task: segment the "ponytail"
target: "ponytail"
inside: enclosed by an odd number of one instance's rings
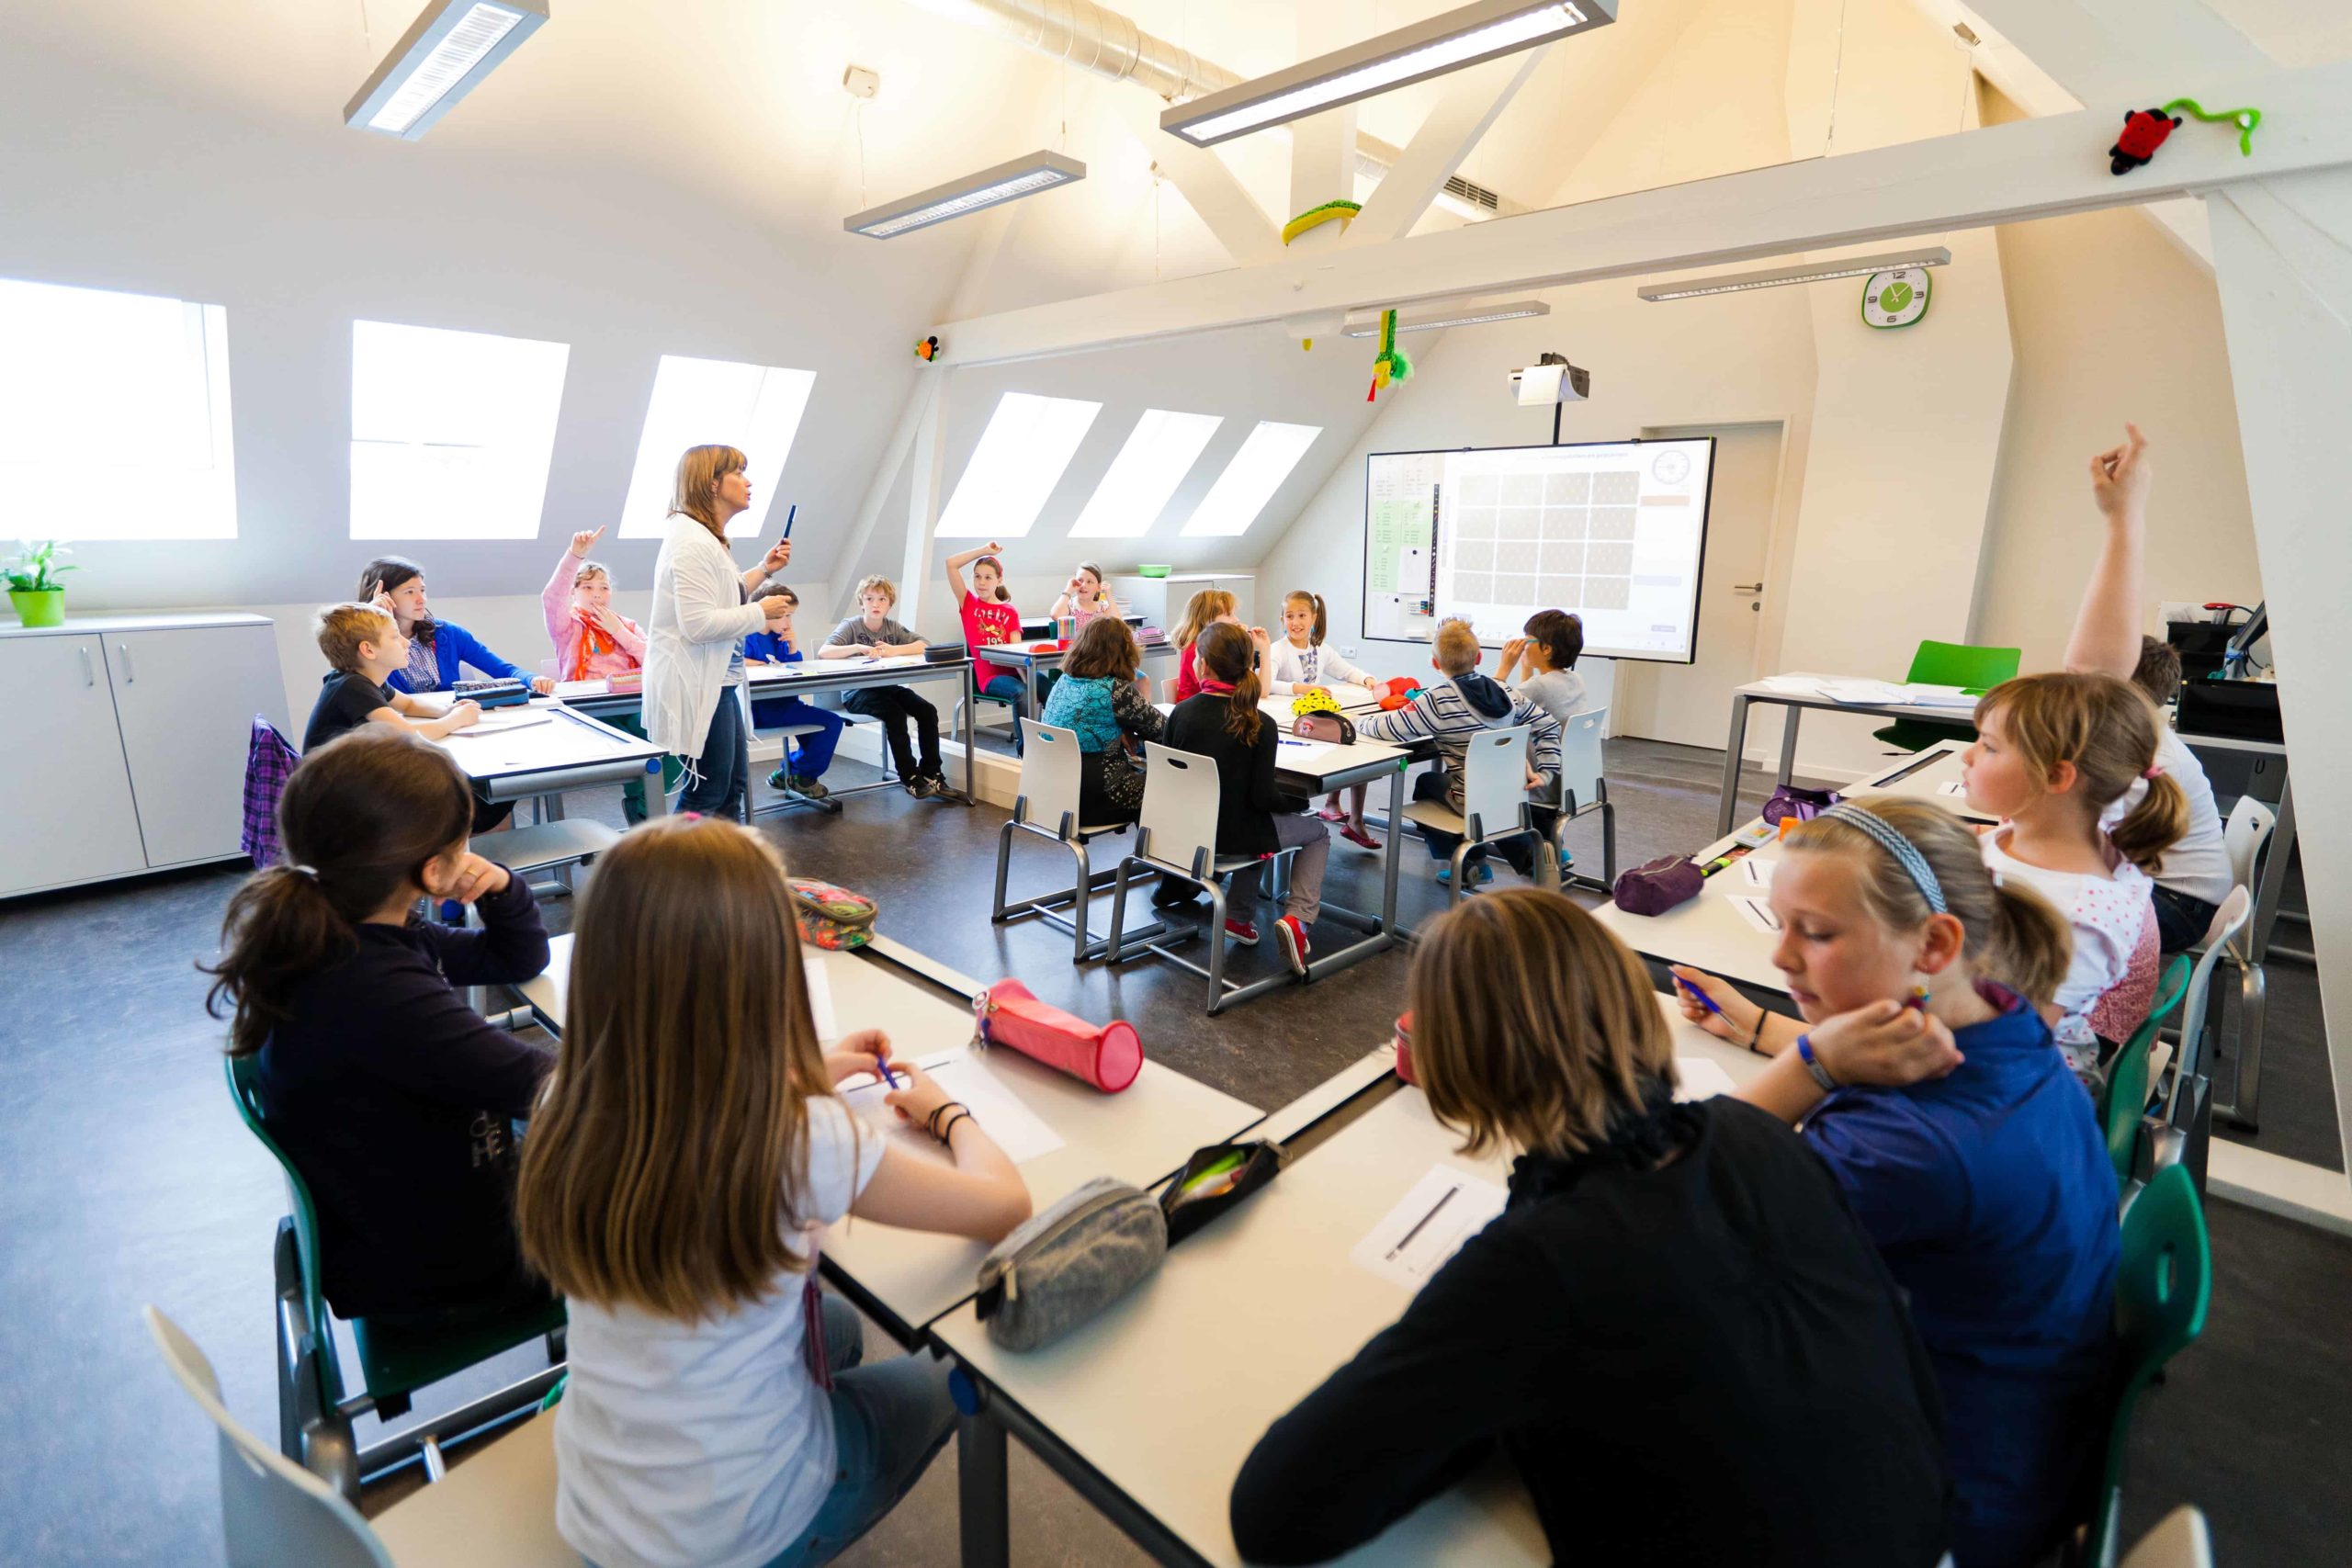
[[[214,978],[205,1004],[211,1017],[232,1014],[229,1054],[245,1057],[263,1048],[272,1030],[294,1017],[294,996],[304,982],[351,955],[357,946],[356,928],[406,888],[421,886],[425,863],[466,843],[471,824],[473,797],[465,776],[447,752],[408,731],[366,725],[304,756],[286,785],[277,805],[278,836],[289,863],[256,872],[233,897],[224,916],[220,960],[198,968]]]
[[[2109,830],[2109,837],[2119,852],[2152,876],[2161,872],[2164,852],[2183,838],[2188,826],[2188,805],[2185,790],[2167,773],[2161,773],[2147,780],[2147,790],[2143,799]]]
[[[2151,771],[2156,764],[2158,732],[2155,717],[2138,687],[2109,675],[2085,671],[2058,671],[2017,678],[1993,688],[1976,705],[1978,727],[1997,719],[2005,739],[2033,773],[2047,781],[2063,761],[2074,763],[2078,782],[2075,786],[2093,824],[2140,779],[2147,779],[2146,795],[2106,835],[2118,850],[2151,875],[2160,869],[2164,852],[2188,830],[2187,797],[2177,781]]]
[[[2073,940],[2070,924],[2054,907],[2031,888],[2001,882],[1996,883],[1990,932],[1981,962],[1984,972],[2034,1004],[2051,1002],[2065,976],[2071,961]]]
[[[1230,709],[1225,724],[1226,730],[1248,746],[1255,746],[1264,719],[1258,706],[1263,689],[1254,667],[1255,649],[1249,634],[1230,623],[1215,622],[1202,631],[1196,643],[1196,664],[1218,681],[1231,684]]]

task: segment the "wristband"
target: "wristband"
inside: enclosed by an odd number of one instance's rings
[[[937,1135],[939,1141],[944,1145],[950,1145],[953,1128],[963,1121],[975,1119],[968,1110],[959,1106],[956,1108],[956,1113],[947,1119],[944,1126]]]
[[[942,1137],[940,1127],[941,1119],[951,1110],[965,1111],[968,1115],[968,1109],[961,1102],[950,1100],[944,1102],[926,1117],[925,1131],[934,1137]]]
[[[1760,1039],[1762,1030],[1770,1014],[1769,1010],[1759,1007],[1758,1016],[1749,1040],[1745,1048],[1751,1054],[1759,1054]]]
[[[1826,1091],[1834,1092],[1840,1087],[1815,1055],[1808,1033],[1800,1035],[1796,1043],[1798,1052],[1808,1072],[1815,1083]]]

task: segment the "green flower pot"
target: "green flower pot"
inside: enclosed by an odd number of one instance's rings
[[[62,626],[63,621],[63,591],[60,589],[31,591],[11,589],[8,593],[11,603],[25,627],[51,627]]]

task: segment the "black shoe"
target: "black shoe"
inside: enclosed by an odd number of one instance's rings
[[[1149,897],[1154,908],[1164,909],[1179,908],[1196,904],[1200,890],[1193,884],[1174,878],[1163,877]]]

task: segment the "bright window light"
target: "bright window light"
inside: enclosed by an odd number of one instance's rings
[[[569,344],[357,320],[353,328],[352,439],[350,452],[350,536],[356,539],[531,539],[538,534],[569,351]]]
[[[1219,416],[1150,409],[1144,413],[1069,534],[1072,538],[1120,538],[1143,536],[1152,527],[1176,488],[1223,421]]]
[[[179,540],[234,538],[237,524],[224,307],[136,294],[0,279],[0,515],[9,535],[88,540]]]
[[[1025,537],[1102,406],[1099,402],[1014,392],[1003,394],[941,516],[936,532],[938,537],[996,540]]]
[[[691,446],[723,443],[737,447],[749,457],[752,503],[729,525],[729,536],[755,536],[763,525],[813,386],[813,371],[664,355],[659,366],[621,516],[620,537],[654,537],[664,534],[679,457]]]
[[[1261,421],[1182,528],[1183,536],[1237,536],[1245,533],[1320,433],[1322,427]]]

